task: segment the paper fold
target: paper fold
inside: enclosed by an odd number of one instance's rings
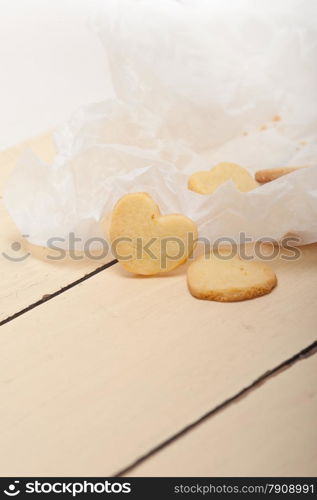
[[[101,221],[111,210],[118,198],[128,192],[148,191],[159,204],[163,213],[181,212],[198,222],[200,234],[212,241],[223,236],[236,238],[243,231],[254,240],[270,237],[280,240],[286,233],[299,234],[302,244],[317,241],[317,31],[316,23],[317,5],[313,0],[251,2],[240,0],[234,2],[165,0],[161,2],[145,0],[118,0],[107,2],[98,16],[95,27],[104,43],[116,97],[81,109],[66,123],[59,128],[55,136],[57,156],[53,164],[46,165],[29,152],[23,155],[9,180],[4,193],[4,202],[19,229],[32,243],[46,245],[51,237],[60,237],[59,245],[67,248],[69,232],[74,232],[82,247],[89,238],[104,236]],[[187,191],[187,178],[193,171],[210,168],[221,160],[239,163],[253,173],[258,169],[292,165],[312,167],[291,174],[248,193],[239,193],[229,181],[212,195],[205,196]]]

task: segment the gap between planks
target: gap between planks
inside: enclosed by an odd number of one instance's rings
[[[164,441],[160,443],[144,454],[132,463],[123,469],[112,475],[112,477],[121,477],[131,473],[137,467],[182,437],[187,434],[192,430],[219,413],[225,410],[231,405],[236,403],[249,396],[252,391],[256,390],[269,381],[272,377],[276,377],[282,372],[291,368],[296,363],[317,353],[317,339],[316,341],[284,361],[275,367],[259,376],[259,377],[250,384],[209,411],[200,417],[184,427]]]
[[[0,322],[0,327],[35,308],[48,301],[65,292],[79,284],[85,281],[108,268],[117,263],[117,260],[113,260],[99,267],[93,271],[76,280],[56,291],[49,294],[42,295],[42,298],[36,301],[28,306],[8,317]]]

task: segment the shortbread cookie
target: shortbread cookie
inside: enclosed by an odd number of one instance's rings
[[[239,301],[254,298],[268,293],[277,285],[277,279],[275,273],[268,265],[258,261],[246,261],[241,259],[237,256],[229,259],[225,259],[219,255],[211,254],[209,255],[200,257],[189,266],[187,274],[187,280],[189,289],[192,295],[200,299],[228,302]]]
[[[217,165],[209,171],[200,171],[192,174],[188,181],[188,188],[191,190],[201,194],[211,194],[222,184],[229,180],[232,180],[239,191],[245,192],[250,191],[259,186],[258,184],[246,169],[236,164],[224,162]]]
[[[193,251],[197,237],[197,229],[195,224],[191,219],[179,214],[162,216],[158,206],[147,193],[132,193],[122,197],[113,209],[110,225],[110,238],[114,255],[126,270],[133,273],[145,275],[151,275],[172,270],[187,260]]]
[[[280,168],[265,169],[256,172],[255,177],[256,181],[260,183],[267,183],[287,174],[305,167],[282,167]]]

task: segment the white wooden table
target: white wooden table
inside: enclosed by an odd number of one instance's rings
[[[45,256],[45,250],[29,246],[18,232],[0,200],[0,251],[14,256],[26,250],[32,254],[22,262],[12,262],[0,253],[0,472],[2,476],[54,476],[151,475],[156,476],[317,475],[317,357],[316,353],[317,245],[304,246],[301,260],[292,263],[276,259],[272,264],[278,274],[279,284],[272,294],[253,301],[229,304],[195,300],[186,289],[186,265],[168,276],[144,278],[129,276],[117,264],[91,260],[51,262]],[[51,159],[54,153],[50,136],[47,134],[0,154],[0,190],[24,147],[30,147],[45,159]],[[22,244],[19,251],[10,247],[15,242]]]

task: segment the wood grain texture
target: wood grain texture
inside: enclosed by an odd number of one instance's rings
[[[117,264],[5,325],[0,330],[0,379],[1,383],[0,414],[0,469],[3,475],[59,476],[108,475],[122,469],[155,446],[241,390],[266,371],[274,367],[315,340],[316,328],[317,270],[316,245],[304,247],[302,258],[294,263],[277,259],[273,264],[279,279],[278,287],[269,295],[247,302],[227,304],[196,300],[187,292],[185,266],[164,277],[139,278],[126,275]],[[228,427],[228,443],[230,447],[231,431]],[[191,473],[199,474],[196,464]]]
[[[111,257],[98,260],[86,258],[77,261],[67,258],[60,261],[48,260],[47,255],[53,255],[52,251],[48,254],[46,249],[29,244],[22,236],[7,212],[0,196],[0,222],[1,226],[0,241],[0,321],[4,320],[39,300],[45,295],[53,293],[91,272],[106,262],[110,261]],[[54,156],[54,147],[51,134],[43,134],[42,136],[0,153],[0,195],[3,191],[4,185],[22,152],[27,149],[31,149],[45,161],[51,161]],[[13,261],[6,257],[19,258],[31,254],[25,260]],[[12,244],[21,245],[19,250],[12,249]]]
[[[317,353],[306,359],[299,361],[288,369],[270,378],[258,389],[252,391],[237,402],[232,404],[156,454],[131,471],[127,476],[265,476],[310,476],[315,477],[317,473]]]

